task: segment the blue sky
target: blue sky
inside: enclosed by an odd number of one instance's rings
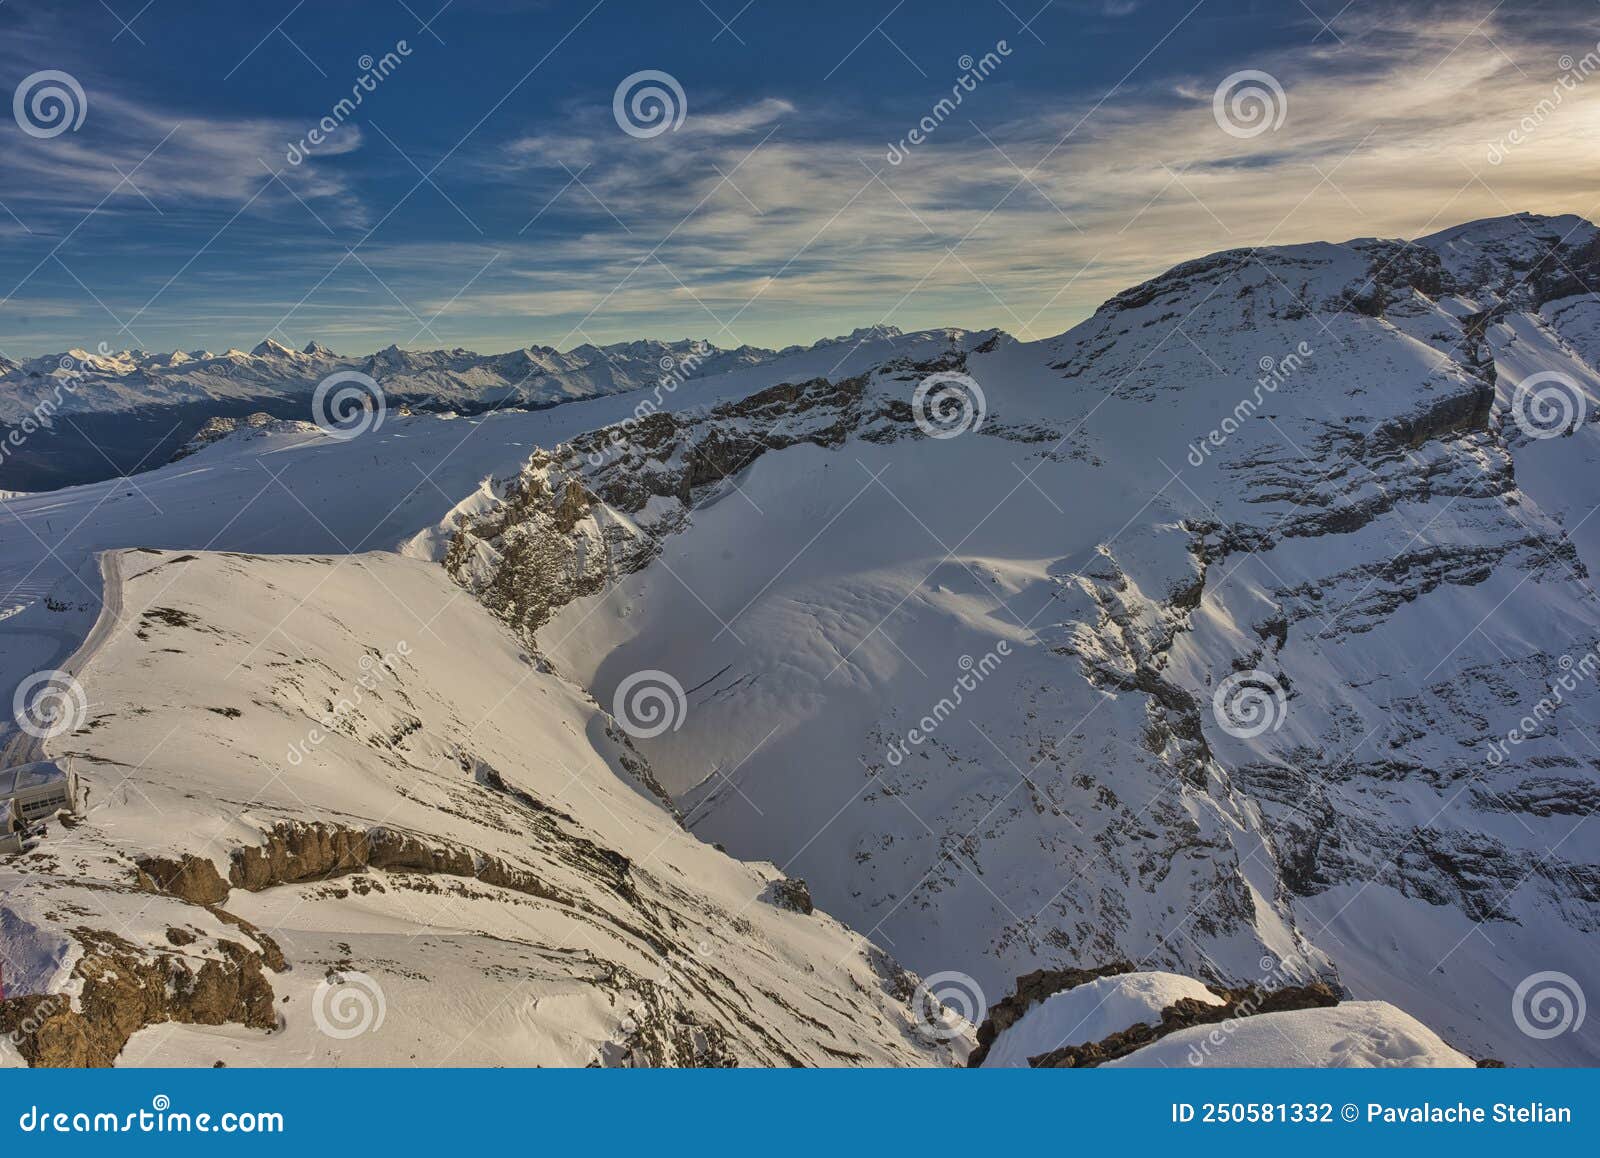
[[[1581,79],[1547,102],[1600,36],[1596,3],[1199,2],[1195,0],[813,0],[805,5],[768,0],[504,0],[200,3],[176,0],[9,1],[0,7],[0,89],[11,93],[42,69],[68,73],[84,91],[83,125],[45,138],[0,117],[0,352],[14,359],[74,347],[212,348],[317,339],[342,351],[461,345],[486,351],[654,336],[780,346],[876,324],[998,327],[1035,339],[1065,330],[1110,294],[1185,258],[1232,246],[1420,232],[1515,210],[1595,214],[1600,82]],[[682,126],[649,138],[626,133],[612,112],[618,83],[642,69],[669,73],[684,94]],[[1225,78],[1247,68],[1272,77],[1282,121],[1254,135],[1225,131],[1212,99]],[[299,164],[287,156],[387,52],[398,62]],[[886,154],[925,118],[935,127],[895,164]],[[960,108],[935,111],[967,74]]]

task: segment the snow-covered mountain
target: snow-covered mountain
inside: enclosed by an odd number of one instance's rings
[[[1226,988],[1210,988],[1189,977],[1119,968],[1092,977],[1083,973],[1041,971],[1021,979],[1017,991],[995,1007],[978,1032],[979,1043],[968,1064],[994,1068],[1020,1067],[1080,1068],[1085,1066],[1231,1068],[1284,1065],[1318,1068],[1365,1068],[1470,1067],[1476,1064],[1409,1015],[1385,1001],[1342,1002],[1328,985]]]
[[[374,375],[395,400],[428,402],[440,409],[473,409],[502,404],[537,405],[637,388],[671,374],[693,377],[771,360],[778,352],[746,346],[725,351],[708,342],[642,340],[603,346],[585,344],[564,352],[535,345],[503,354],[484,355],[465,350],[408,351],[393,345],[366,356],[345,357],[314,341],[297,351],[269,338],[248,351],[152,353],[138,350],[96,353],[80,349],[0,366],[0,424],[14,425],[62,386],[57,411],[68,414],[105,413],[199,402],[254,400],[282,395],[309,396],[322,377],[345,368]]]
[[[1172,1031],[1110,1060],[1180,1065],[1213,1004],[1249,992],[1328,994],[1289,1008],[1246,1008],[1220,1064],[1600,1062],[1592,1027],[1544,1033],[1548,978],[1593,990],[1592,945],[1600,920],[1596,719],[1600,615],[1588,574],[1600,559],[1598,241],[1587,221],[1521,215],[1423,237],[1231,251],[1186,264],[1120,295],[1060,338],[1025,344],[991,331],[870,332],[651,390],[472,418],[402,414],[349,441],[295,423],[255,423],[134,480],[9,499],[0,537],[4,687],[64,665],[85,691],[83,728],[12,752],[73,763],[91,795],[82,822],[11,861],[0,927],[27,945],[29,993],[83,993],[93,969],[187,968],[254,953],[276,1004],[268,1014],[252,979],[223,1010],[170,1004],[133,1029],[121,1061],[322,1058],[428,1062],[459,1040],[462,1060],[779,1061],[774,1034],[803,1062],[959,1062],[972,1026],[929,1026],[919,998],[958,980],[973,1025],[1037,973],[1124,966],[1102,997],[1150,1012],[1113,1026],[1058,985],[996,1056],[1024,1063],[1157,1023]],[[294,1012],[328,971],[372,977],[388,998],[386,1028],[346,1047]],[[713,946],[689,993],[641,981],[704,941]],[[348,714],[339,696],[376,670],[377,686]],[[330,712],[325,740],[287,755]],[[168,1019],[259,1027],[172,1028]]]
[[[1594,547],[1592,479],[1593,423],[1528,434],[1539,414],[1516,390],[1539,372],[1592,416],[1596,357],[1592,276],[1596,230],[1578,219],[1514,218],[1465,226],[1415,243],[1367,241],[1216,254],[1124,293],[1067,335],[1042,343],[957,344],[937,359],[892,361],[853,379],[774,390],[719,409],[581,439],[535,456],[516,479],[465,504],[446,561],[465,585],[605,703],[635,671],[666,671],[687,691],[683,720],[639,745],[700,834],[805,875],[817,900],[927,974],[958,968],[994,995],[1029,968],[1128,959],[1225,982],[1255,977],[1261,957],[1412,1009],[1465,1049],[1526,1059],[1600,1057],[1583,1038],[1532,1039],[1516,1031],[1509,994],[1540,970],[1581,976],[1597,926],[1595,844],[1582,827],[1596,804]],[[965,372],[984,392],[984,422],[958,438],[927,438],[908,403],[929,374]],[[1498,762],[1490,750],[1578,663],[1587,674],[1532,739]],[[1246,711],[1259,687],[1264,726],[1218,717],[1216,703]]]
[[[268,337],[250,350],[170,352],[72,350],[16,363],[0,361],[0,440],[17,431],[20,439],[0,461],[0,486],[21,490],[49,489],[160,465],[211,417],[239,417],[258,409],[281,419],[312,420],[315,388],[330,375],[353,371],[374,378],[390,405],[472,413],[491,409],[537,407],[683,381],[763,364],[804,352],[805,346],[776,351],[747,346],[723,350],[706,340],[639,340],[602,346],[587,343],[564,352],[543,345],[488,356],[462,349],[411,352],[394,345],[365,357],[341,356],[314,340],[298,351]],[[879,327],[815,344],[820,351],[859,344],[871,336],[898,336],[893,327]],[[44,428],[46,436],[33,438],[35,424]]]

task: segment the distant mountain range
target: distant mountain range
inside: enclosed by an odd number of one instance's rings
[[[365,356],[343,355],[314,340],[298,351],[268,337],[251,350],[146,352],[70,350],[19,362],[0,358],[0,440],[27,424],[50,427],[50,439],[25,440],[0,460],[0,489],[32,491],[94,481],[161,465],[212,417],[239,417],[258,410],[280,418],[309,418],[309,399],[324,377],[342,371],[359,371],[378,381],[388,402],[418,409],[470,413],[503,408],[534,408],[755,367],[790,354],[900,335],[895,327],[875,326],[813,344],[776,350],[745,345],[725,350],[708,341],[642,339],[602,346],[587,343],[565,351],[537,345],[498,354],[481,354],[464,349],[412,351],[394,345]]]

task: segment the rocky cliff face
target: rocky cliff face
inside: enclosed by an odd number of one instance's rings
[[[923,973],[959,967],[993,990],[1029,967],[1072,967],[1117,958],[1178,968],[1216,983],[1248,981],[1260,956],[1293,962],[1295,982],[1325,978],[1414,1009],[1484,1055],[1543,1056],[1502,1011],[1517,980],[1544,967],[1575,970],[1599,914],[1594,847],[1578,830],[1596,794],[1592,677],[1577,678],[1558,706],[1537,707],[1600,640],[1582,507],[1528,467],[1557,444],[1594,445],[1593,422],[1531,434],[1517,389],[1534,371],[1559,371],[1593,417],[1597,325],[1585,303],[1595,270],[1595,229],[1579,220],[1520,217],[1462,227],[1418,242],[1369,241],[1216,254],[1124,293],[1062,338],[766,391],[741,403],[624,426],[553,448],[463,517],[448,560],[454,576],[603,701],[635,669],[672,672],[690,692],[679,726],[639,744],[698,829],[744,855],[789,856],[823,905],[892,942]],[[932,439],[909,409],[920,380],[957,369],[983,390],[984,421],[957,439]],[[963,671],[1003,639],[1015,649],[996,674],[963,689]],[[1495,757],[1492,746],[1532,710],[1539,734]]]
[[[0,920],[37,996],[67,993],[70,1016],[22,1058],[448,1060],[623,1064],[907,1064],[959,1060],[965,1030],[929,1022],[925,989],[956,986],[973,1021],[1018,979],[1078,978],[1110,961],[1183,975],[1207,1008],[1271,989],[1314,996],[1308,1040],[1411,1041],[1417,1059],[1594,1062],[1587,1038],[1529,1035],[1512,1001],[1534,975],[1591,976],[1600,876],[1590,817],[1600,798],[1600,607],[1590,579],[1600,557],[1600,315],[1594,226],[1526,216],[1466,225],[1429,238],[1235,251],[1189,263],[1116,297],[1067,335],[1035,344],[958,331],[874,336],[872,365],[808,353],[805,373],[717,393],[650,396],[587,430],[569,408],[527,416],[425,518],[385,525],[427,559],[152,555],[127,577],[127,622],[90,665],[95,716],[50,752],[77,759],[95,798],[73,839],[11,862]],[[1161,1036],[1119,1025],[1026,1054],[1071,1062],[1163,1058],[1214,1023],[1185,1005]],[[392,507],[364,464],[395,453],[387,435],[351,450],[363,465],[293,496],[320,520]],[[311,1010],[353,990],[375,980],[396,1027],[347,1039],[321,1031]],[[462,442],[419,417],[394,437],[444,463]],[[143,978],[131,1021],[92,995],[111,975]],[[663,718],[632,719],[624,689],[654,679]],[[262,1027],[247,1047],[204,1031],[219,1018]]]
[[[737,486],[737,477],[765,454],[800,445],[837,449],[852,437],[880,444],[917,434],[912,411],[904,401],[869,393],[867,377],[783,383],[701,412],[647,413],[534,454],[515,478],[494,482],[492,499],[463,513],[454,526],[445,565],[449,573],[531,642],[554,611],[580,597],[600,592],[649,564],[659,554],[662,540],[689,527],[695,507],[717,501]],[[890,363],[881,370],[900,378],[963,369],[967,353],[955,346],[944,356],[916,363]]]

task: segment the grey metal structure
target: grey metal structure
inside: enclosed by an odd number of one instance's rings
[[[9,805],[14,805],[16,817],[25,827],[62,809],[76,811],[78,796],[78,783],[75,771],[51,761],[39,761],[0,770],[0,813]]]

